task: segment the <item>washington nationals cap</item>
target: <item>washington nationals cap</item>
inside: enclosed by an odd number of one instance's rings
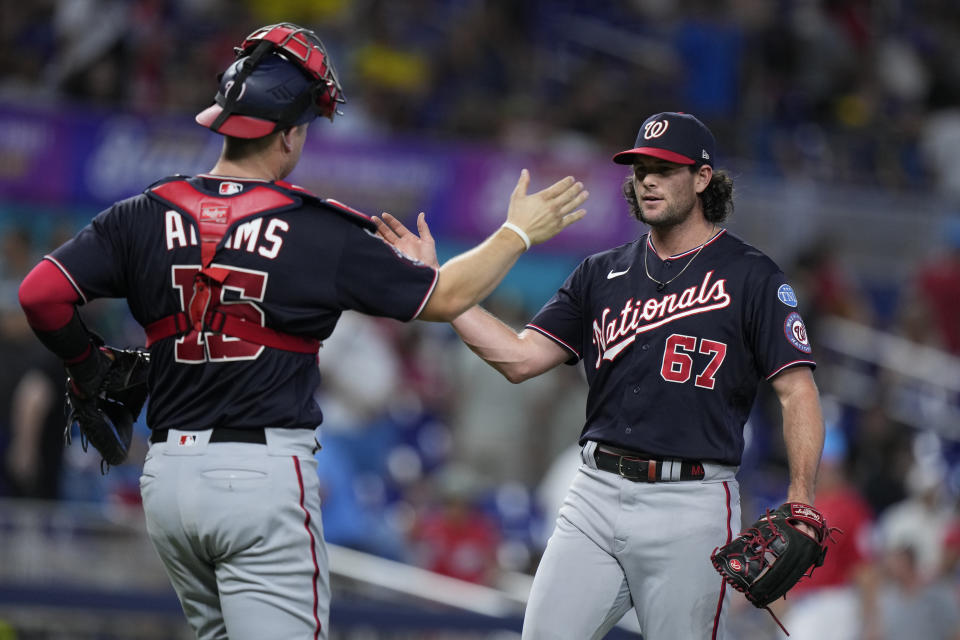
[[[633,164],[639,155],[651,156],[679,164],[704,164],[713,166],[715,155],[715,139],[709,129],[698,119],[690,114],[675,112],[664,112],[650,116],[643,124],[637,136],[634,148],[617,153],[613,158],[614,162],[626,165]]]

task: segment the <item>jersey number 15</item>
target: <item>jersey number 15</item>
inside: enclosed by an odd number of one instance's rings
[[[262,271],[215,265],[211,265],[229,270],[229,276],[222,286],[211,286],[209,308],[218,307],[223,311],[229,306],[229,314],[263,326],[265,318],[263,311],[257,303],[263,301],[267,283],[268,274]],[[175,342],[175,357],[177,362],[192,364],[256,359],[265,348],[261,345],[255,344],[217,333],[192,331]],[[193,292],[194,280],[200,269],[199,265],[175,265],[172,269],[173,286],[178,292],[182,310],[187,312]],[[238,299],[225,299],[226,290],[235,291]]]

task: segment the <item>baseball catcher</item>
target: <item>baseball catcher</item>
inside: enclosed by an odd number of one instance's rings
[[[786,502],[773,512],[769,511],[727,544],[717,548],[711,555],[713,565],[727,583],[744,594],[755,607],[767,609],[784,632],[790,635],[768,607],[772,602],[784,596],[802,577],[810,575],[815,567],[822,566],[826,552],[826,541],[836,529],[829,528],[820,512],[808,505],[797,502]],[[800,522],[813,531],[813,536],[798,528]]]
[[[77,364],[66,366],[68,376],[66,385],[67,423],[64,434],[66,443],[70,445],[72,425],[77,423],[84,452],[89,442],[101,455],[103,470],[121,463],[126,459],[131,441],[133,426],[147,397],[147,373],[149,362],[149,352],[137,350],[122,350],[103,345],[101,340],[93,336],[95,343],[91,356]]]

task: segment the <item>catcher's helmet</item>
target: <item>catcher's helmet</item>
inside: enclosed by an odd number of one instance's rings
[[[320,115],[332,119],[339,112],[336,105],[346,102],[336,74],[323,45],[313,32],[288,22],[261,28],[249,35],[236,50],[238,59],[219,77],[220,85],[214,104],[197,115],[196,122],[218,133],[241,138],[257,138],[288,127],[308,122]]]

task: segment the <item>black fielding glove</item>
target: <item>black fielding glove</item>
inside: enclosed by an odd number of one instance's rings
[[[827,540],[836,529],[828,527],[821,513],[809,505],[797,502],[787,502],[774,511],[769,511],[728,543],[714,550],[710,560],[726,582],[745,595],[748,600],[757,607],[769,610],[770,603],[784,596],[802,577],[810,575],[815,567],[822,566],[827,548]],[[814,538],[796,527],[796,523],[804,523],[814,530]]]
[[[147,373],[149,365],[149,352],[137,350],[124,350],[94,345],[89,357],[78,363],[67,365],[66,397],[68,408],[68,416],[65,434],[66,443],[70,444],[70,432],[74,423],[78,425],[84,450],[89,442],[101,455],[105,464],[112,467],[126,460],[132,438],[133,425],[147,398]]]

